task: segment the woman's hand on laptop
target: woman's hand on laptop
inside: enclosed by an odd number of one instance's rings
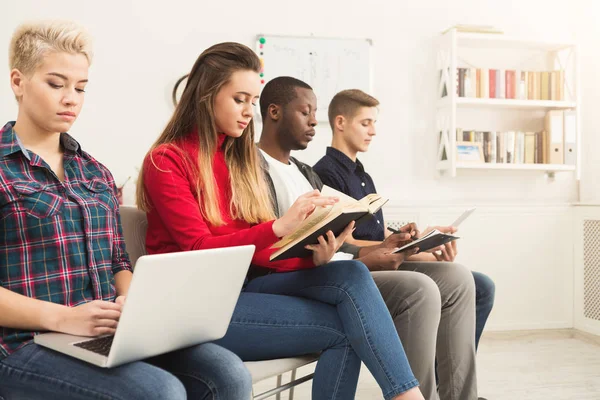
[[[337,238],[333,235],[332,231],[328,231],[326,237],[321,235],[318,239],[319,244],[305,246],[305,248],[313,252],[313,261],[316,267],[328,263],[344,242],[351,234],[354,228],[355,223],[353,220]]]
[[[335,197],[321,196],[319,190],[314,190],[303,195],[298,198],[283,216],[273,222],[273,231],[276,236],[281,238],[293,232],[301,222],[302,222],[314,211],[317,206],[327,206],[332,205],[339,201],[339,198]]]
[[[76,307],[65,308],[63,314],[58,318],[55,331],[81,336],[88,336],[93,337],[103,335],[110,335],[114,334],[121,314],[122,304],[118,304],[114,302],[96,300]]]

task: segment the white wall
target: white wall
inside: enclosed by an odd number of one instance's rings
[[[600,138],[598,112],[600,104],[600,50],[600,10],[600,2],[594,1],[580,8],[581,24],[578,37],[581,50],[580,60],[582,80],[581,85],[582,89],[581,126],[583,131],[582,150],[583,162],[581,186],[581,202],[586,203],[600,203]]]
[[[551,234],[534,246],[540,257],[538,262],[523,244],[539,228],[542,232],[563,227],[566,204],[577,200],[577,185],[571,173],[559,173],[553,182],[540,173],[516,173],[471,171],[452,180],[435,178],[436,137],[434,133],[435,65],[434,40],[442,30],[457,23],[488,24],[501,28],[509,35],[564,41],[581,40],[583,91],[582,125],[586,141],[583,178],[584,199],[598,199],[600,155],[594,149],[600,142],[593,134],[600,89],[600,79],[594,75],[600,66],[597,45],[600,34],[596,22],[600,17],[599,7],[593,0],[557,1],[480,0],[399,2],[380,0],[365,1],[347,0],[289,2],[269,0],[253,2],[235,0],[216,2],[181,1],[157,2],[134,0],[91,2],[68,0],[43,1],[20,0],[0,3],[0,15],[6,16],[0,27],[0,54],[7,54],[8,41],[15,27],[23,20],[56,17],[75,19],[86,25],[94,37],[96,58],[92,67],[84,111],[72,131],[83,146],[112,170],[118,182],[135,173],[145,153],[168,119],[172,110],[169,98],[173,82],[188,70],[203,49],[219,41],[238,41],[252,46],[258,33],[344,37],[367,37],[374,40],[374,93],[382,103],[378,126],[379,134],[370,151],[361,158],[377,182],[379,191],[391,199],[390,214],[397,207],[414,210],[418,217],[425,206],[427,215],[443,216],[449,204],[458,212],[463,204],[477,204],[486,212],[472,222],[481,232],[469,234],[472,241],[463,240],[461,260],[477,269],[491,274],[498,283],[498,305],[490,323],[501,329],[547,327],[572,323],[572,294],[558,305],[539,300],[548,299],[558,283],[572,280],[571,251],[562,238]],[[7,64],[1,63],[0,76],[6,77],[0,87],[0,119],[8,120],[16,117],[16,106],[9,87]],[[312,163],[319,159],[331,137],[323,123],[316,140],[298,157]],[[545,278],[543,265],[551,262],[553,278]],[[528,298],[544,309],[521,307]],[[133,187],[130,183],[126,191],[126,199],[133,200]],[[496,259],[492,262],[486,248],[493,249]]]
[[[91,73],[86,108],[72,131],[86,148],[109,166],[120,181],[135,171],[145,152],[166,122],[172,110],[169,100],[170,89],[175,80],[189,69],[197,56],[204,48],[218,41],[233,40],[252,45],[255,35],[263,31],[267,33],[345,37],[368,37],[374,40],[374,92],[382,102],[378,138],[362,159],[376,178],[380,190],[398,204],[408,202],[447,203],[500,201],[507,202],[530,201],[560,203],[576,200],[576,189],[571,174],[558,174],[556,182],[547,182],[543,174],[497,173],[491,176],[478,170],[451,180],[435,180],[434,165],[436,149],[433,121],[435,91],[434,38],[444,29],[456,23],[492,24],[505,30],[507,34],[570,40],[576,37],[584,9],[564,7],[564,1],[497,1],[465,0],[449,3],[444,1],[396,2],[382,1],[306,1],[283,10],[283,2],[268,0],[258,3],[235,0],[224,2],[196,2],[188,1],[150,2],[138,0],[91,2],[57,0],[53,2],[21,0],[0,5],[1,15],[9,16],[0,28],[0,54],[7,54],[8,40],[15,26],[25,19],[57,17],[76,19],[87,26],[95,38],[96,57]],[[322,155],[330,135],[323,123],[318,138],[301,158],[314,162]],[[0,87],[0,107],[5,120],[13,118],[16,109],[7,80]],[[4,62],[0,69],[0,76],[9,76]],[[591,17],[587,17],[587,29],[594,25]]]

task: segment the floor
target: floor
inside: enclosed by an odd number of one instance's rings
[[[572,330],[555,330],[549,331],[497,332],[485,334],[479,347],[478,362],[479,395],[491,400],[600,400],[600,337],[591,336]],[[356,399],[361,400],[381,399],[381,393],[375,381],[366,368],[362,369]],[[306,383],[296,388],[294,400],[310,400],[310,383]],[[255,384],[255,394],[273,388],[275,379]],[[299,370],[298,377],[312,370],[310,366]],[[281,400],[288,400],[287,394],[283,394]]]

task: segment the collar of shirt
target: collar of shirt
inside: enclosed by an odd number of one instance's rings
[[[21,151],[26,158],[31,161],[29,151],[25,148],[20,139],[14,130],[15,121],[9,121],[0,131],[0,158],[3,158],[16,152]],[[61,133],[60,141],[65,151],[74,152],[81,154],[81,148],[78,142],[67,133]]]
[[[357,158],[356,162],[351,159],[344,153],[332,147],[328,147],[326,151],[326,155],[334,159],[343,166],[350,172],[354,172],[358,170],[360,172],[364,172],[364,168],[361,162]]]

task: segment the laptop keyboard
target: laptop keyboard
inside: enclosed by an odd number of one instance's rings
[[[108,337],[103,337],[86,341],[75,343],[73,345],[104,356],[108,356],[113,342],[114,336],[106,336]]]

